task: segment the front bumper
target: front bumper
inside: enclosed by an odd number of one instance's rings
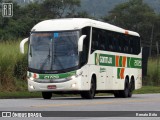
[[[50,91],[50,92],[54,91],[52,92],[57,91],[79,91],[81,90],[81,86],[80,79],[79,77],[76,78],[65,82],[55,83],[42,83],[36,82],[30,79],[28,79],[28,89],[30,92],[39,91]],[[52,88],[50,87],[50,88],[47,86],[55,86],[56,87]]]

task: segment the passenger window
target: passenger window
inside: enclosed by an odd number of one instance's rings
[[[133,36],[115,32],[105,30],[96,28],[93,28],[92,31],[93,32],[92,35],[92,42],[91,53],[92,53],[96,50],[100,50],[116,52],[131,54],[139,54],[140,52],[140,38],[138,37]]]

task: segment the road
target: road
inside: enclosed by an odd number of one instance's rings
[[[160,111],[160,94],[136,94],[131,98],[115,98],[112,96],[98,96],[91,100],[82,99],[79,97],[52,97],[52,99],[50,100],[45,100],[41,98],[37,98],[19,99],[0,99],[0,111],[47,111],[60,111],[60,112],[56,114],[59,114],[61,111]],[[105,120],[107,119],[101,117],[100,119]],[[85,120],[85,118],[77,118],[80,120],[82,119]],[[154,117],[153,120],[157,119],[158,118]],[[96,114],[96,112],[94,112],[91,116],[94,114]],[[75,117],[72,117],[72,118],[68,120],[71,120]],[[96,119],[97,118],[92,118],[92,120]],[[124,120],[127,118],[125,116]],[[63,114],[64,112],[60,114],[64,115]],[[113,120],[115,119],[113,118],[112,118]],[[149,120],[151,119],[150,117]],[[89,118],[88,119],[86,118],[88,120]]]

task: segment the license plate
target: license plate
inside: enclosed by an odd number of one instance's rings
[[[47,88],[50,89],[56,89],[56,85],[48,85]]]

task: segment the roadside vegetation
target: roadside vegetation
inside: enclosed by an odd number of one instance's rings
[[[0,91],[17,91],[26,90],[26,80],[27,62],[27,55],[24,55],[20,54],[19,49],[19,42],[21,41],[17,40],[19,41],[12,41],[4,42],[0,42]]]
[[[147,73],[147,77],[146,75],[143,79],[143,84],[146,85],[156,86],[160,86],[160,55],[159,57],[155,56],[157,57],[151,57],[153,58],[150,57],[149,59]]]

